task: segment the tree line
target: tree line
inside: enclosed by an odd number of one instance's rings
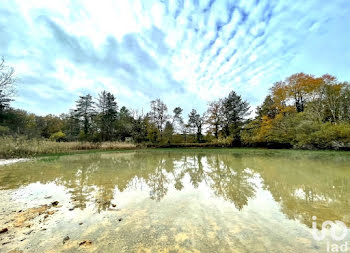
[[[77,99],[75,108],[58,116],[53,115],[39,116],[10,106],[11,98],[14,93],[14,70],[2,60],[0,66],[0,135],[25,136],[29,138],[48,138],[55,141],[92,141],[96,142],[111,141],[132,141],[138,143],[148,143],[158,145],[188,143],[207,143],[220,146],[251,146],[346,149],[350,147],[350,86],[348,82],[339,82],[337,78],[328,74],[318,77],[302,73],[295,74],[282,81],[276,82],[271,88],[262,105],[257,107],[255,118],[248,118],[252,111],[249,103],[233,90],[225,97],[209,103],[206,111],[202,114],[193,108],[185,119],[182,107],[176,107],[172,110],[168,110],[168,106],[161,99],[156,99],[150,102],[150,111],[144,114],[125,107],[119,107],[114,95],[107,91],[103,91],[94,99],[89,93]]]
[[[320,77],[302,73],[298,73],[290,76],[283,81],[277,82],[272,86],[262,105],[257,108],[257,117],[253,120],[246,124],[245,129],[242,133],[243,141],[245,145],[263,145],[267,146],[272,145],[284,147],[331,149],[350,149],[350,84],[347,82],[339,82],[336,77],[326,74]]]

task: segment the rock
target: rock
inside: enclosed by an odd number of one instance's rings
[[[68,209],[70,210],[68,211],[72,211],[76,208],[72,207]]]
[[[81,242],[80,241],[79,246],[88,246],[92,244],[92,241],[88,240],[85,240]]]
[[[59,202],[57,201],[55,201],[50,204],[53,206],[57,206]]]
[[[122,220],[122,218],[119,218],[118,221],[121,222]]]
[[[80,222],[79,225],[83,225],[83,222]]]
[[[70,238],[68,235],[67,235],[63,240],[63,244],[67,243],[65,242],[71,239]]]
[[[112,204],[112,207],[116,207],[116,204]]]
[[[3,233],[7,232],[8,230],[8,228],[4,228],[0,230],[0,234]]]
[[[47,213],[44,217],[44,219],[48,218],[49,216]]]

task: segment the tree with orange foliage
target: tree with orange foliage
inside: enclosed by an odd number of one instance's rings
[[[274,84],[270,89],[271,95],[272,93],[272,98],[275,104],[279,111],[281,111],[286,107],[287,97],[287,90],[285,82],[281,81],[275,83]]]
[[[297,112],[303,112],[305,109],[305,105],[308,100],[311,96],[311,95],[316,88],[318,83],[313,75],[310,75],[302,73],[298,73],[292,75],[286,79],[286,85],[287,95],[289,99],[293,99],[294,100],[294,104]]]

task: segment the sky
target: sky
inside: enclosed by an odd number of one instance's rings
[[[350,81],[350,0],[230,0],[177,0],[169,1],[137,0],[133,1],[121,0],[0,0],[0,56],[4,56],[7,63],[15,68],[17,79],[17,94],[12,106],[42,115],[63,113],[74,107],[78,97],[89,93],[96,97],[103,89],[115,94],[119,106],[125,106],[141,113],[149,111],[149,102],[157,97],[167,103],[170,112],[176,106],[181,106],[186,114],[194,107],[200,112],[206,111],[208,102],[227,96],[230,91],[234,90],[250,103],[253,109],[263,101],[273,83],[295,73],[302,72],[319,76],[329,72],[342,81]]]

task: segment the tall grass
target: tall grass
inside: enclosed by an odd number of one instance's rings
[[[9,158],[26,157],[30,157],[47,154],[69,153],[71,152],[83,150],[109,150],[128,149],[132,149],[137,147],[131,143],[115,142],[92,143],[90,142],[56,142],[48,140],[42,139],[27,139],[23,137],[0,137],[0,158]]]

